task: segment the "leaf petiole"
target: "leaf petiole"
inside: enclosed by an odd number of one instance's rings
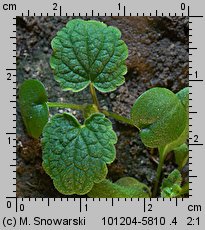
[[[134,126],[133,121],[130,119],[115,113],[111,112],[108,111],[103,109],[103,110],[100,111],[106,116],[111,117],[118,121],[120,121],[127,124]]]
[[[159,183],[161,176],[162,169],[164,162],[164,161],[166,157],[166,148],[159,148],[159,163],[157,169],[156,177],[153,191],[152,196],[152,197],[156,197],[158,191]]]
[[[70,109],[83,111],[85,109],[86,105],[82,105],[74,104],[67,103],[51,102],[47,102],[47,104],[49,107],[53,107],[56,108],[54,107],[63,108],[70,108]]]
[[[51,102],[47,102],[47,105],[50,107],[57,108],[55,107],[62,108],[71,108],[69,109],[84,111],[88,105],[87,104],[83,105],[73,104],[67,103]],[[114,118],[116,120],[130,125],[134,126],[133,121],[130,119],[120,115],[116,113],[111,112],[104,109],[100,110],[100,112],[102,112],[105,116]]]
[[[95,104],[98,109],[100,109],[100,107],[97,97],[95,89],[92,83],[90,83],[90,92],[92,96],[93,103]]]

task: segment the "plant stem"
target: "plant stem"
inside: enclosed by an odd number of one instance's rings
[[[90,90],[92,97],[93,102],[96,106],[99,110],[100,108],[99,103],[97,97],[95,89],[92,83],[90,83]]]
[[[85,109],[85,105],[81,105],[66,103],[51,102],[47,102],[47,105],[50,107],[54,107],[65,108],[69,108],[75,110],[79,110],[83,111]]]
[[[134,126],[134,125],[131,119],[129,119],[125,117],[112,112],[110,112],[106,110],[101,110],[102,113],[107,116],[110,117],[114,118],[114,119],[130,125]]]
[[[47,102],[47,105],[50,107],[67,108],[71,108],[69,109],[84,111],[87,105],[82,105],[66,103],[52,102]],[[115,118],[114,119],[133,126],[135,125],[133,123],[132,120],[118,114],[111,112],[110,112],[106,110],[100,110],[100,112],[101,112],[105,115],[109,117]]]
[[[156,197],[158,191],[159,183],[161,176],[162,168],[164,163],[165,155],[164,157],[165,153],[165,148],[161,148],[163,149],[159,149],[159,164],[158,164],[156,177],[153,191],[152,196],[153,198],[157,198]]]

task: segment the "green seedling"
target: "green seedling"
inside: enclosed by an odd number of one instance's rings
[[[169,198],[180,197],[182,195],[187,193],[189,189],[188,183],[181,187],[182,179],[180,172],[176,169],[170,173],[167,178],[164,179],[162,183],[161,190],[161,197],[165,198]]]
[[[140,96],[136,101],[131,110],[131,117],[135,125],[140,131],[140,136],[143,143],[147,146],[151,148],[158,148],[159,152],[159,162],[154,190],[153,193],[155,197],[156,195],[160,178],[163,164],[166,157],[168,153],[184,143],[187,139],[188,135],[188,94],[188,88],[185,88],[176,94],[167,89],[163,88],[152,88]]]
[[[36,80],[27,80],[21,86],[19,92],[19,101],[21,112],[28,134],[35,138],[39,138],[42,133],[43,168],[52,179],[57,190],[63,194],[76,194],[81,195],[86,194],[91,197],[139,197],[156,197],[162,168],[165,158],[170,151],[174,150],[177,155],[178,147],[185,143],[188,135],[188,87],[175,94],[164,88],[153,88],[142,94],[136,101],[131,111],[131,119],[106,110],[101,108],[96,95],[96,89],[102,92],[111,92],[125,82],[124,76],[127,72],[125,61],[128,55],[128,49],[121,37],[120,31],[116,28],[94,20],[86,21],[75,19],[68,22],[66,27],[62,28],[53,39],[51,43],[53,51],[50,62],[56,80],[64,91],[70,90],[77,93],[89,86],[93,104],[87,104],[79,105],[67,103],[49,102],[43,84]],[[128,177],[122,178],[114,183],[106,179],[108,171],[107,164],[111,164],[116,158],[115,144],[117,143],[117,137],[112,127],[112,122],[106,117],[111,117],[121,122],[134,126],[139,129],[142,141],[146,146],[159,149],[160,158],[154,190],[152,194],[147,186],[133,178]],[[82,111],[85,120],[82,124],[72,115],[68,113],[57,114],[48,119],[49,107],[69,108]],[[177,164],[184,165],[184,161],[176,157]]]

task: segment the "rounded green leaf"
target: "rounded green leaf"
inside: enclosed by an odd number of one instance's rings
[[[81,91],[85,88],[92,82],[95,88],[102,92],[109,92],[115,90],[117,86],[119,86],[124,83],[124,76],[127,72],[127,68],[125,64],[125,60],[128,55],[128,50],[124,41],[120,40],[121,32],[116,28],[94,20],[86,21],[79,19],[75,19],[68,22],[67,25],[58,32],[56,37],[52,40],[51,44],[53,52],[50,62],[51,67],[54,72],[55,78],[60,84],[63,90],[71,90],[75,92]]]
[[[181,101],[174,93],[169,90],[165,88],[152,88],[141,95],[136,101],[132,108],[131,113],[131,117],[134,123],[140,130],[140,135],[143,143],[147,146],[153,148],[161,146],[165,146],[170,143],[176,140],[182,135],[184,139],[185,134],[184,133],[187,126],[187,112],[184,106]]]
[[[112,163],[115,158],[115,149],[114,145],[117,140],[116,134],[112,129],[112,124],[103,114],[97,113],[92,115],[87,119],[85,121],[84,125],[80,125],[76,118],[69,114],[65,113],[61,115],[58,114],[52,117],[49,123],[48,122],[43,131],[43,137],[42,141],[43,151],[43,166],[47,174],[53,179],[54,185],[58,191],[64,194],[85,194],[89,192],[95,183],[101,182],[107,176],[107,168],[106,164]]]
[[[36,80],[28,80],[24,81],[19,90],[19,103],[22,117],[27,130],[28,134],[35,138],[38,138],[41,134],[44,127],[48,120],[49,113],[47,103],[46,105],[47,99],[47,94],[43,84],[40,81]]]
[[[149,198],[151,193],[149,188],[144,184],[139,182],[139,181],[134,178],[130,177],[124,177],[113,183],[106,179],[101,182],[94,185],[92,189],[88,194],[89,197],[96,198]]]

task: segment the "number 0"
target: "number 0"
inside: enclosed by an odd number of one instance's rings
[[[11,201],[7,201],[7,208],[11,208]]]
[[[19,206],[19,210],[22,211],[24,211],[24,204],[20,204]]]
[[[186,6],[185,8],[185,3],[181,3],[181,10],[185,10]]]

